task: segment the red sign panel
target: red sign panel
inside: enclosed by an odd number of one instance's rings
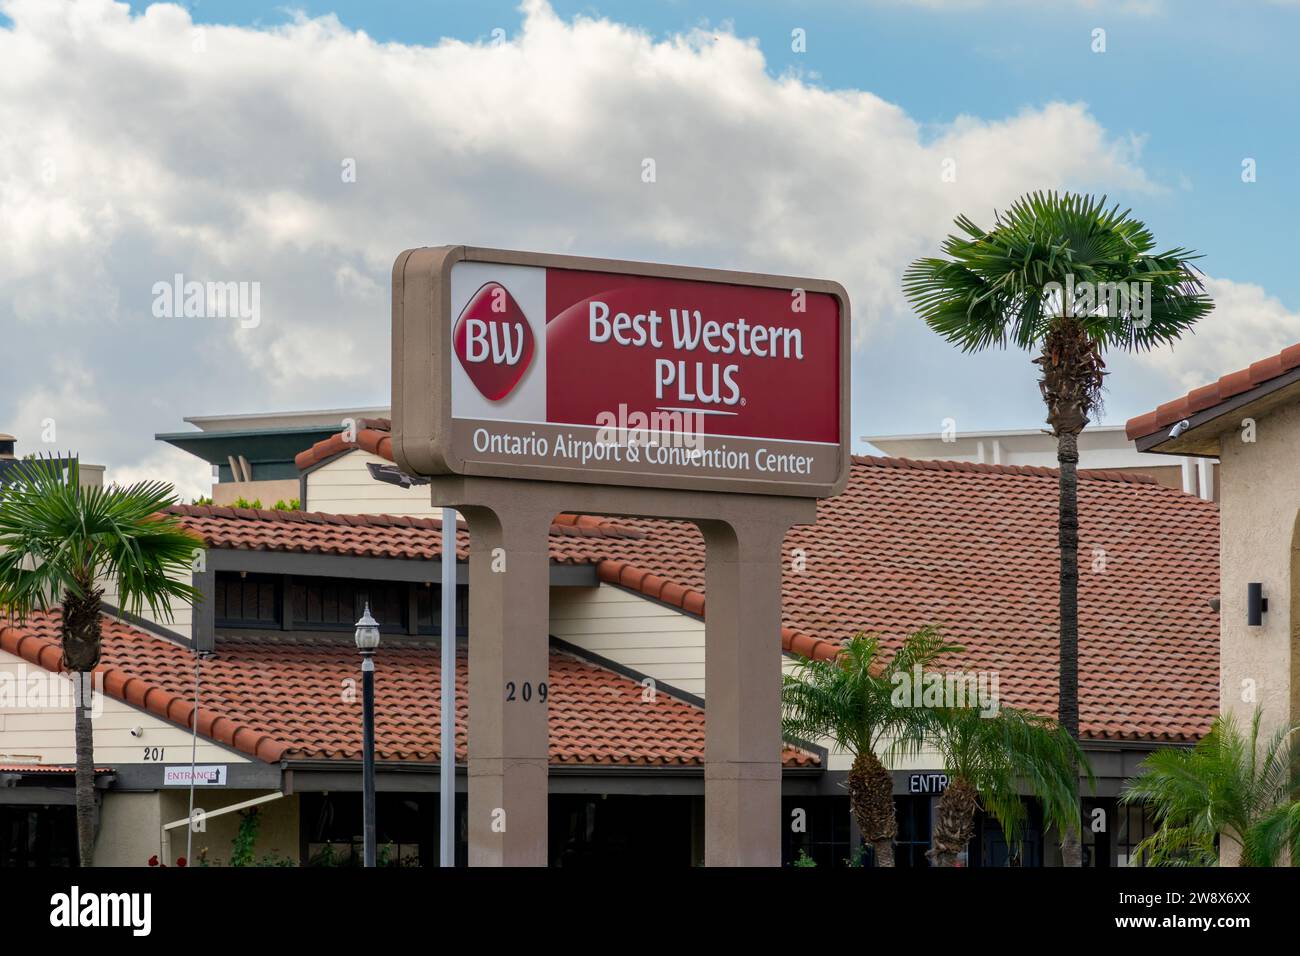
[[[836,444],[839,440],[839,301],[830,294],[671,279],[552,269],[546,275],[547,422],[598,425],[602,415],[625,405],[628,414],[677,410],[700,413],[705,434]]]
[[[402,254],[394,271],[394,456],[414,474],[476,474],[549,480],[812,496],[836,494],[848,477],[848,300],[840,286],[828,281],[445,246]]]

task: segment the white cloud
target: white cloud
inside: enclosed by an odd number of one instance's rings
[[[158,444],[155,449],[140,460],[127,465],[106,469],[105,483],[127,486],[146,481],[165,481],[172,485],[179,500],[185,504],[209,493],[212,481],[210,464],[171,446]]]
[[[23,360],[0,393],[0,425],[17,411],[22,388],[40,388],[61,357],[94,369],[98,400],[115,429],[82,429],[88,458],[153,467],[151,432],[176,429],[184,414],[388,400],[388,277],[394,255],[410,246],[454,242],[661,260],[838,278],[853,295],[859,346],[903,316],[898,277],[910,258],[931,251],[959,211],[984,219],[1023,191],[1054,186],[1150,193],[1130,131],[1107,132],[1081,104],[1055,103],[992,121],[971,118],[924,127],[895,105],[863,90],[823,90],[796,76],[772,77],[756,43],[721,31],[658,39],[604,19],[561,20],[540,0],[526,1],[523,28],[507,43],[381,44],[327,16],[269,30],[195,25],[179,6],[155,5],[139,16],[107,0],[0,0],[13,25],[0,40],[0,320],[6,345],[20,344]],[[153,319],[150,288],[178,272],[193,280],[260,281],[262,321],[256,329],[239,329],[237,320]],[[641,182],[642,161],[656,160],[657,182]],[[356,183],[343,182],[342,166],[355,160]],[[942,181],[946,159],[955,160],[956,182]]]
[[[1188,335],[1174,345],[1134,356],[1137,363],[1161,374],[1183,392],[1211,383],[1223,375],[1245,368],[1254,362],[1271,356],[1300,341],[1300,314],[1291,311],[1258,285],[1219,278],[1206,278],[1206,291],[1215,302],[1215,310],[1194,327],[1194,334]]]

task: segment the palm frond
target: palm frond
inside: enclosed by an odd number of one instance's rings
[[[1149,227],[1115,204],[1107,208],[1107,198],[1056,192],[1031,192],[995,214],[992,229],[985,230],[963,215],[954,222],[960,233],[949,235],[940,246],[944,257],[918,258],[905,269],[902,285],[904,295],[928,326],[966,352],[1011,344],[1027,349],[1037,347],[1063,312],[1059,288],[1090,283],[1101,292],[1150,283],[1148,296],[1137,301],[1117,293],[1108,304],[1075,317],[1101,347],[1142,350],[1175,340],[1214,308],[1194,263],[1200,256],[1185,247],[1158,251]]]
[[[196,554],[204,543],[163,510],[176,502],[170,486],[161,482],[143,482],[129,487],[81,488],[77,463],[50,456],[24,461],[0,494],[0,608],[18,617],[59,605],[65,592],[81,597],[104,581],[114,586],[122,609],[136,615],[147,609],[161,620],[171,620],[173,599],[193,603],[200,595],[187,580]]]

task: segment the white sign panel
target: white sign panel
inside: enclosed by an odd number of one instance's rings
[[[195,786],[225,786],[227,779],[227,765],[201,765],[193,767],[193,782]],[[164,786],[191,786],[191,769],[190,765],[164,767]]]

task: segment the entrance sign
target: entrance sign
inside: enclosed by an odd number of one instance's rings
[[[193,767],[192,775],[190,764],[181,766],[168,766],[164,768],[164,786],[180,786],[189,787],[192,779],[195,786],[225,786],[226,782],[228,769],[226,765],[201,765]]]
[[[908,780],[908,792],[912,794],[941,794],[947,790],[948,778],[947,774],[940,772],[927,772],[925,773],[910,773]]]
[[[417,475],[471,475],[823,498],[843,489],[849,469],[849,303],[843,288],[835,282],[630,262],[458,247],[411,250],[399,256],[393,272],[394,454],[402,470]]]

